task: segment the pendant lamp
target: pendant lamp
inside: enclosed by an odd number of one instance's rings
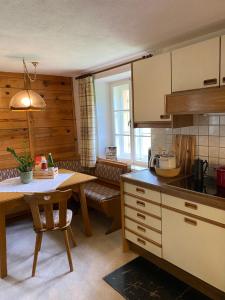
[[[35,82],[37,74],[36,70],[38,63],[36,62],[32,62],[33,65],[35,70],[33,79],[29,73],[24,59],[23,58],[24,74],[24,90],[22,90],[14,95],[11,99],[9,106],[10,110],[15,111],[40,111],[45,110],[46,106],[46,104],[43,98],[37,93],[31,89],[31,82]]]

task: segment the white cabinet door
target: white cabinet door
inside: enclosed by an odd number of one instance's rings
[[[198,43],[182,48],[172,51],[172,92],[178,91],[189,90],[210,87],[219,86],[219,74],[220,52],[220,37],[215,38]]]
[[[164,259],[208,283],[225,292],[225,229],[193,218],[187,217],[179,213],[163,208],[162,211],[162,247],[163,251],[162,255]]]
[[[220,77],[220,83],[221,85],[225,85],[225,35],[221,37],[221,62]]]
[[[163,54],[157,55],[150,58],[138,61],[133,64],[133,79],[134,115],[134,122],[147,122],[164,121],[159,117],[165,114],[165,95],[171,93],[171,57],[170,53]],[[170,119],[165,119],[165,121],[170,121]]]

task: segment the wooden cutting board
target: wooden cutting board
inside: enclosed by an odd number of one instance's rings
[[[176,157],[177,167],[181,167],[181,174],[188,175],[192,173],[192,167],[194,160],[195,155],[196,137],[191,135],[175,135],[173,138],[173,147]]]

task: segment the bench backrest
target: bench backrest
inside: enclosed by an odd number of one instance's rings
[[[117,185],[118,187],[120,184],[120,177],[121,175],[129,172],[129,167],[127,164],[116,161],[109,160],[103,159],[98,158],[97,161],[95,171],[95,176],[98,177],[99,180],[109,184]]]

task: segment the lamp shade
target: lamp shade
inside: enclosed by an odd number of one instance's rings
[[[46,106],[46,104],[43,98],[37,93],[32,90],[22,90],[14,95],[11,100],[9,105],[11,110],[14,111],[37,111],[44,110]]]

